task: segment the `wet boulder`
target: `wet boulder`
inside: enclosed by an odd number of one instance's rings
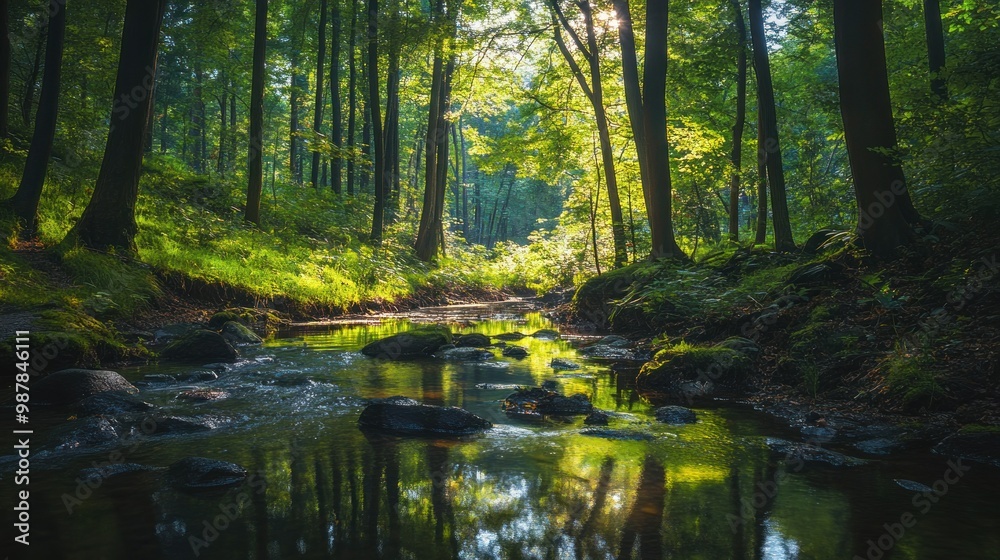
[[[431,356],[442,347],[452,342],[452,335],[447,328],[436,326],[430,327],[420,327],[369,343],[362,350],[363,354],[370,357],[392,360]]]
[[[460,336],[455,339],[455,346],[458,347],[486,348],[492,344],[490,337],[480,333],[472,333],[466,334]]]
[[[457,347],[438,352],[437,356],[448,361],[471,362],[479,362],[491,360],[495,357],[492,352],[480,348],[470,347]]]
[[[558,331],[553,329],[540,329],[531,334],[531,337],[539,339],[544,339],[553,340],[557,339],[561,336]]]
[[[581,366],[578,364],[569,360],[561,358],[555,358],[550,361],[550,368],[558,370],[571,370],[580,369]]]
[[[80,369],[67,369],[53,373],[31,383],[31,399],[33,404],[63,405],[75,403],[87,397],[101,393],[114,391],[132,394],[137,393],[138,389],[116,372]]]
[[[370,403],[362,412],[358,421],[359,427],[364,430],[376,430],[408,435],[431,436],[460,436],[473,434],[492,428],[492,423],[461,408],[436,406],[403,401],[388,402],[383,401]]]
[[[143,401],[124,392],[113,391],[96,394],[81,400],[73,406],[78,417],[102,415],[113,415],[127,413],[135,413],[149,411],[155,407],[151,404]]]
[[[200,329],[193,331],[174,341],[160,352],[160,358],[165,361],[188,363],[229,362],[235,362],[239,354],[234,347],[220,334],[213,331]]]
[[[93,416],[71,422],[73,428],[62,440],[61,444],[56,447],[60,449],[86,448],[106,445],[118,441],[122,431],[121,427],[117,421],[107,418]]]
[[[223,400],[229,397],[228,393],[220,390],[202,389],[195,389],[182,392],[176,397],[180,400],[185,400],[195,402],[203,402]]]
[[[253,345],[262,344],[263,339],[246,326],[239,322],[235,321],[228,321],[222,326],[221,333],[224,338],[232,344],[237,345]]]
[[[247,477],[247,470],[239,465],[228,462],[198,457],[188,457],[170,465],[167,474],[170,483],[175,487],[182,490],[197,491],[228,488],[242,484]]]
[[[178,382],[174,376],[166,374],[148,374],[142,377],[141,383],[150,384],[170,384]]]
[[[552,391],[540,388],[531,388],[517,391],[506,397],[503,406],[505,412],[514,415],[586,415],[593,411],[593,406],[587,397],[582,394],[575,394],[568,397]]]
[[[641,395],[689,402],[701,398],[708,399],[718,396],[740,395],[746,389],[752,370],[753,361],[738,351],[722,347],[699,347],[681,344],[659,351],[651,361],[643,365],[636,379],[636,385]]]
[[[591,426],[606,426],[609,422],[609,415],[605,412],[598,410],[593,410],[584,420],[584,424]]]
[[[848,456],[840,453],[809,444],[793,442],[777,438],[766,438],[766,446],[775,454],[785,456],[785,461],[791,463],[798,463],[827,466],[837,468],[853,467],[867,464],[866,460]]]
[[[503,348],[502,355],[505,357],[509,357],[517,359],[521,359],[526,358],[529,354],[526,348],[519,346],[515,345],[511,345]]]
[[[1000,427],[977,427],[967,428],[944,439],[933,448],[933,452],[937,454],[992,465],[1000,468]]]
[[[680,406],[664,406],[654,410],[654,415],[657,420],[662,423],[677,425],[684,424],[692,424],[697,422],[697,415],[693,410]]]
[[[515,331],[514,332],[504,333],[495,336],[496,339],[503,341],[517,341],[522,339],[528,336],[523,333]]]
[[[220,424],[215,418],[201,418],[181,416],[166,416],[154,415],[144,417],[137,424],[138,429],[145,435],[163,435],[188,434],[209,431],[215,428]]]
[[[134,463],[112,463],[83,469],[79,472],[79,479],[85,482],[90,486],[93,487],[106,481],[131,475],[137,475],[166,470],[161,467],[156,467]]]

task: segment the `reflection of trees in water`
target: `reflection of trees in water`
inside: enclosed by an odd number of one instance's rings
[[[633,506],[624,524],[618,559],[632,559],[632,551],[637,539],[639,543],[639,557],[643,559],[661,559],[663,555],[662,536],[660,530],[663,522],[665,493],[665,474],[662,463],[653,456],[647,456],[644,462]]]

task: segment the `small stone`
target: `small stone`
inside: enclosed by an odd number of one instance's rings
[[[609,422],[609,418],[608,414],[602,411],[596,410],[588,415],[584,420],[584,424],[589,425],[607,426]]]

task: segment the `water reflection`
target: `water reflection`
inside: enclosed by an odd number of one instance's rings
[[[243,365],[209,385],[233,393],[231,399],[198,408],[176,400],[176,387],[146,388],[142,397],[176,414],[216,413],[236,418],[231,427],[200,436],[174,436],[148,441],[130,453],[126,460],[161,466],[195,454],[236,462],[259,474],[266,486],[237,489],[223,495],[187,495],[171,490],[154,478],[122,479],[102,486],[69,516],[60,496],[73,488],[77,471],[99,457],[83,454],[33,476],[33,557],[87,559],[282,559],[286,558],[541,559],[842,559],[865,553],[866,541],[882,534],[882,525],[912,506],[892,478],[932,481],[940,459],[880,464],[857,471],[791,471],[768,454],[759,437],[781,431],[751,412],[724,409],[699,411],[700,423],[679,428],[654,423],[648,406],[634,392],[630,372],[590,364],[561,376],[547,365],[555,357],[582,361],[568,342],[526,338],[516,343],[529,349],[529,358],[472,364],[424,360],[396,363],[364,359],[357,350],[370,340],[410,327],[402,318],[389,323],[328,327],[269,342],[258,354],[274,359]],[[999,558],[996,504],[1000,496],[996,473],[985,468],[975,469],[884,558]],[[433,404],[461,406],[496,423],[497,428],[480,437],[450,441],[363,434],[355,425],[365,399],[398,394]],[[612,412],[616,428],[652,434],[651,441],[619,441],[581,435],[582,421],[522,423],[504,417],[498,403],[510,390],[476,389],[477,383],[537,385],[552,379],[564,393],[584,392],[598,408]],[[552,326],[537,313],[461,327],[466,332],[528,332]],[[168,369],[145,367],[122,372],[133,379]]]

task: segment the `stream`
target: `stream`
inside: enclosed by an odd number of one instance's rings
[[[392,362],[367,358],[358,351],[367,343],[425,322],[448,323],[453,332],[497,334],[556,328],[526,301],[458,306],[286,329],[260,346],[241,348],[242,357],[211,382],[144,383],[149,374],[187,375],[200,367],[150,365],[116,370],[141,388],[140,398],[176,415],[213,417],[219,426],[211,431],[140,438],[112,449],[41,452],[31,477],[31,559],[277,559],[294,558],[515,559],[641,558],[704,559],[1000,559],[1000,472],[975,463],[940,494],[923,495],[898,484],[897,478],[934,486],[949,471],[948,459],[923,451],[891,456],[857,468],[797,467],[768,451],[765,437],[801,440],[801,435],[766,415],[737,405],[697,410],[698,423],[678,426],[656,423],[650,406],[633,390],[634,371],[586,359],[575,349],[595,337],[565,332],[556,340],[527,337],[514,343],[527,348],[529,357],[472,363],[427,359]],[[356,422],[368,399],[403,395],[424,403],[461,407],[491,421],[495,427],[474,438],[439,439],[363,434]],[[163,467],[188,455],[224,460],[243,465],[251,475],[243,486],[220,493],[190,495],[146,479],[107,482],[94,489],[79,488],[79,469],[114,459]],[[514,386],[537,386],[553,380],[562,394],[587,394],[595,407],[611,413],[611,429],[643,435],[644,439],[611,439],[584,434],[583,416],[531,421],[506,417],[500,406]],[[177,400],[178,393],[195,387],[225,391],[229,398],[206,402]],[[553,357],[573,360],[581,369],[557,371],[548,366]]]

